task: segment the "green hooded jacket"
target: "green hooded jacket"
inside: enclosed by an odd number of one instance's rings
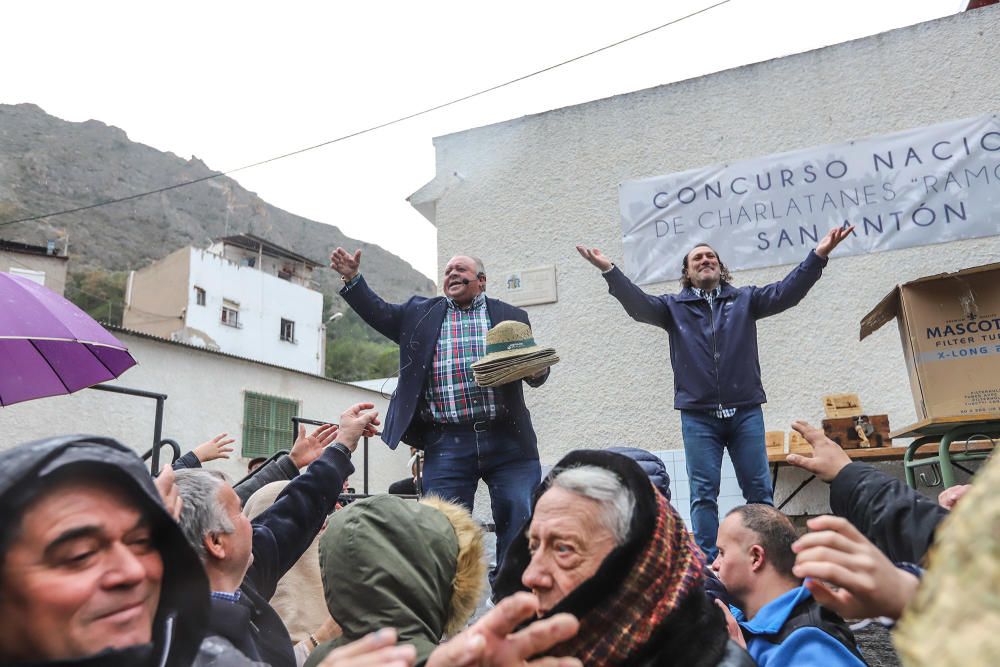
[[[354,502],[333,515],[320,543],[320,562],[327,607],[345,633],[339,638],[321,645],[310,655],[305,667],[314,667],[333,649],[359,639],[372,632],[389,627],[397,629],[399,644],[412,644],[417,650],[417,665],[423,664],[453,621],[451,609],[459,559],[459,540],[454,526],[446,515],[433,506],[387,495],[379,495]]]

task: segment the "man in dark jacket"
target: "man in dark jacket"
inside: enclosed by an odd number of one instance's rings
[[[181,528],[202,559],[212,589],[210,613],[207,630],[210,637],[224,639],[250,659],[279,667],[296,667],[292,642],[280,617],[268,603],[280,579],[310,545],[336,504],[344,479],[354,471],[350,458],[365,430],[379,423],[372,404],[357,404],[342,414],[336,441],[300,475],[288,484],[272,506],[251,521],[242,513],[239,499],[234,491],[219,475],[207,470],[183,470],[177,472],[177,484],[184,502],[181,518]]]
[[[486,354],[486,332],[507,319],[530,325],[526,311],[485,295],[486,273],[481,261],[470,256],[454,256],[445,268],[442,284],[444,296],[432,298],[413,297],[403,304],[388,304],[369,288],[360,271],[361,250],[351,254],[339,247],[331,256],[331,265],[346,283],[340,294],[369,325],[399,345],[400,360],[399,381],[388,410],[381,438],[393,449],[402,441],[425,452],[422,482],[422,492],[458,502],[472,510],[479,478],[485,481],[490,491],[497,536],[497,555],[500,562],[507,547],[528,516],[531,492],[541,477],[536,438],[524,400],[521,379],[493,388],[476,385],[471,365]],[[548,378],[548,368],[525,380],[529,386],[538,387]]]
[[[796,421],[792,425],[813,447],[813,457],[791,454],[786,458],[789,464],[805,469],[830,485],[830,502],[833,513],[846,519],[893,562],[920,564],[934,540],[935,531],[949,511],[900,481],[862,462],[853,462],[840,446],[825,436],[823,431],[803,421]]]
[[[773,492],[766,454],[762,405],[767,400],[761,382],[755,321],[781,312],[799,303],[820,276],[830,253],[854,228],[832,228],[800,265],[779,282],[762,287],[752,286],[738,288],[730,284],[729,272],[710,245],[697,244],[683,260],[681,293],[650,296],[637,287],[600,250],[576,246],[580,254],[603,273],[611,292],[634,320],[663,328],[668,332],[675,393],[674,408],[681,411],[681,422],[690,488],[691,517],[696,540],[710,563],[716,555],[715,541],[719,523],[717,499],[719,492],[723,451],[728,449],[742,493],[748,503],[773,504]]]
[[[64,436],[23,444],[0,454],[0,635],[0,664],[163,667],[191,667],[204,631],[209,586],[196,555],[163,503],[158,489],[137,454],[112,439],[92,436]],[[169,484],[172,473],[169,469],[160,475]]]

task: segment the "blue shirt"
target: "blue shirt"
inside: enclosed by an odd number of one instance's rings
[[[802,667],[811,666],[834,667],[864,667],[864,663],[860,661],[838,640],[820,628],[814,627],[803,627],[793,632],[779,645],[768,641],[768,637],[779,633],[798,604],[812,595],[807,589],[800,586],[776,598],[763,607],[752,619],[748,621],[740,609],[730,605],[730,609],[738,623],[743,628],[748,651],[759,667]]]

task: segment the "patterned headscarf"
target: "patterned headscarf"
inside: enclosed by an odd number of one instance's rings
[[[597,466],[615,474],[634,495],[636,502],[627,540],[608,554],[594,575],[568,594],[549,614],[568,612],[580,619],[580,629],[575,637],[545,653],[549,655],[578,657],[586,665],[616,666],[643,663],[650,652],[677,641],[700,641],[698,637],[675,637],[676,632],[687,632],[689,622],[704,628],[706,622],[711,624],[704,638],[709,645],[701,647],[707,657],[722,652],[726,636],[720,615],[706,600],[701,588],[705,564],[703,556],[678,514],[662,494],[658,493],[638,464],[622,455],[600,450],[577,450],[564,457],[535,492],[534,504],[550,486],[552,479],[565,469],[580,466]],[[531,559],[523,530],[508,549],[494,585],[494,598],[498,600],[524,588],[520,580]]]
[[[659,627],[702,580],[705,563],[703,555],[674,509],[660,493],[654,493],[657,503],[656,524],[649,539],[618,590],[580,619],[580,629],[575,637],[550,651],[549,655],[565,655],[578,657],[585,665],[620,665],[649,642]]]

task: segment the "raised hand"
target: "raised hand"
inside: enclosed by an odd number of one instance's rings
[[[373,409],[375,407],[373,403],[359,403],[350,407],[340,416],[340,431],[337,437],[338,442],[348,447],[352,452],[356,449],[358,442],[362,436],[371,436],[376,433],[375,428],[381,423],[378,419],[378,412]]]
[[[880,616],[898,619],[909,601],[915,594],[920,581],[914,575],[898,568],[873,544],[845,519],[832,516],[820,516],[806,521],[810,531],[794,543],[792,549],[797,555],[793,572],[797,577],[808,578],[804,585],[810,590],[817,602],[846,618],[866,618]]]
[[[232,438],[228,437],[228,433],[220,433],[208,441],[202,443],[192,450],[201,463],[219,459],[229,459],[229,453],[233,451],[233,447],[228,446],[236,441]]]
[[[533,594],[521,592],[504,599],[472,626],[437,648],[429,657],[425,667],[582,667],[582,663],[575,658],[544,657],[528,662],[529,657],[542,653],[575,635],[579,628],[578,620],[569,614],[558,614],[550,618],[535,621],[518,632],[513,631],[523,622],[536,615],[539,603]]]
[[[832,481],[843,468],[851,462],[850,457],[840,446],[825,436],[823,430],[812,426],[804,421],[796,421],[792,423],[792,428],[801,434],[813,448],[813,457],[808,457],[796,454],[790,454],[785,458],[789,464],[806,470],[828,483]]]
[[[154,483],[160,495],[167,512],[178,522],[181,512],[183,500],[175,483],[175,476],[173,468],[168,465],[161,469],[159,475],[155,478]]]
[[[298,435],[289,453],[289,457],[297,468],[305,467],[317,459],[328,445],[334,441],[338,434],[339,426],[331,424],[325,424],[318,427],[306,436],[305,427],[301,422],[298,426]]]
[[[828,257],[832,250],[854,230],[854,225],[847,227],[835,227],[830,230],[823,239],[821,239],[815,250],[816,254],[822,258]]]
[[[593,265],[603,272],[611,269],[613,265],[610,259],[603,255],[599,249],[595,248],[589,249],[582,245],[576,245],[576,248],[580,255]]]
[[[395,630],[387,628],[368,635],[359,640],[333,650],[320,664],[319,667],[412,667],[416,660],[416,649],[410,645],[396,646],[397,634]]]
[[[361,249],[356,250],[352,255],[342,247],[338,247],[330,256],[330,267],[339,273],[345,280],[349,280],[356,276],[360,269]]]

